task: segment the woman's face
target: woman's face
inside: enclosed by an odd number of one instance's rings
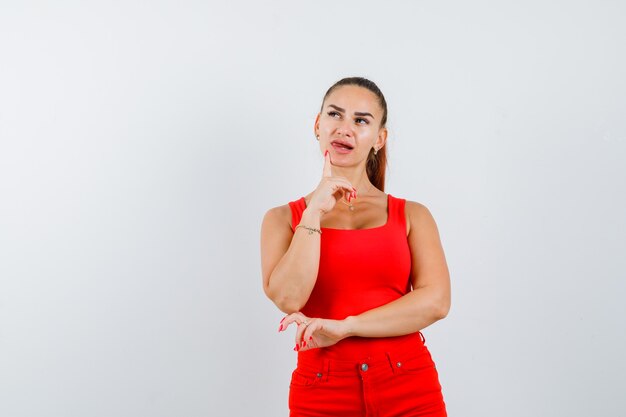
[[[315,133],[319,138],[320,148],[323,154],[328,149],[330,153],[333,165],[344,166],[358,165],[367,159],[370,150],[374,147],[380,149],[385,143],[387,132],[385,128],[380,128],[382,113],[377,96],[366,88],[350,85],[337,87],[326,99],[321,112],[317,117],[315,124]]]

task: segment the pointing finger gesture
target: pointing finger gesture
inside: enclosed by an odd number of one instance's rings
[[[324,155],[324,165],[322,178],[311,199],[307,206],[319,210],[323,215],[333,209],[337,201],[344,196],[349,201],[356,196],[355,192],[356,190],[352,185],[345,177],[333,176],[332,171],[332,164],[330,154],[327,150]]]
[[[323,173],[322,177],[332,177],[332,170],[331,165],[330,154],[328,150],[326,150],[324,156],[324,160]]]

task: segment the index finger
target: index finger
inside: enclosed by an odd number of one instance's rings
[[[328,150],[326,150],[324,154],[324,162],[323,173],[323,177],[332,177],[332,173],[330,155]]]

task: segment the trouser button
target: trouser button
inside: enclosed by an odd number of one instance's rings
[[[361,370],[363,371],[367,371],[369,367],[368,368],[368,364],[365,363],[361,365]]]

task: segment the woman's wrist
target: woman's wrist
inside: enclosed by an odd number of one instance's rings
[[[345,338],[358,335],[357,334],[356,329],[358,320],[357,316],[348,316],[343,320],[345,328],[344,331],[345,335],[344,338]]]
[[[315,228],[319,228],[321,219],[321,212],[308,208],[303,211],[300,224]]]

